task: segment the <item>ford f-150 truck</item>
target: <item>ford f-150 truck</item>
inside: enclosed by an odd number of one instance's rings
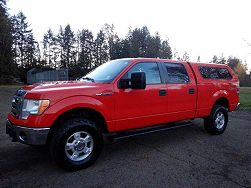
[[[205,130],[211,134],[218,135],[223,133],[227,126],[228,120],[228,113],[237,109],[239,105],[239,82],[237,77],[227,65],[185,62],[164,59],[142,58],[130,58],[110,61],[100,66],[77,81],[66,81],[36,84],[23,87],[17,91],[12,102],[12,108],[8,116],[6,126],[6,132],[15,141],[31,145],[48,145],[53,158],[60,167],[69,170],[76,170],[88,167],[95,162],[101,152],[104,135],[116,139],[183,126],[195,118],[203,118]]]

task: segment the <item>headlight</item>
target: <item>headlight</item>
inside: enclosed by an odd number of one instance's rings
[[[48,100],[38,100],[28,99],[24,99],[23,103],[22,112],[21,118],[23,119],[27,119],[30,114],[37,115],[39,115],[43,113],[49,105],[50,101]]]

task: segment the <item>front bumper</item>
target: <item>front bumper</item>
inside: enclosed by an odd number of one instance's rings
[[[50,128],[30,128],[13,125],[9,120],[7,120],[6,125],[6,134],[8,134],[15,142],[17,141],[25,144],[34,145],[45,145],[46,143]]]

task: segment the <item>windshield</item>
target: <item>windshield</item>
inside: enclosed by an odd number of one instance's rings
[[[111,83],[116,76],[129,64],[129,60],[114,60],[105,63],[101,65],[86,75],[80,79],[80,81],[87,80],[92,80],[93,82],[104,83]]]

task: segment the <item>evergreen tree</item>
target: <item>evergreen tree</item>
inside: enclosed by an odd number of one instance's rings
[[[121,42],[116,32],[115,33],[115,28],[113,24],[112,25],[106,24],[104,26],[104,32],[107,39],[109,55],[109,59],[111,59],[111,60],[120,58],[121,52]]]
[[[145,26],[142,28],[136,28],[132,31],[130,32],[129,30],[129,40],[131,48],[130,51],[130,56],[133,57],[148,57],[147,48],[148,46],[146,45],[150,43],[146,42],[149,40],[150,36],[150,34],[147,27]]]
[[[132,57],[145,57],[154,58],[158,57],[163,58],[170,58],[172,57],[172,53],[171,48],[169,45],[168,41],[162,41],[158,33],[156,33],[153,37],[150,33],[147,27],[145,26],[141,28],[135,28],[133,31],[129,30],[129,32],[127,36],[122,42],[122,52],[119,54],[123,54],[123,56]]]
[[[95,40],[94,41],[94,54],[93,52],[94,60],[94,65],[97,66],[98,66],[106,62],[109,58],[108,49],[108,45],[105,39],[105,35],[103,31],[104,30],[100,30],[97,35]]]
[[[80,45],[80,52],[79,61],[80,67],[84,69],[85,70],[92,69],[93,63],[93,46],[94,44],[93,40],[93,36],[92,32],[87,29],[83,29],[79,34],[78,39],[79,37]]]
[[[167,59],[171,59],[172,57],[172,51],[170,46],[167,40],[163,40],[165,41],[162,41],[160,49],[160,53],[159,57],[162,58]],[[178,57],[178,54],[176,51],[177,55]]]
[[[14,65],[13,62],[13,57],[12,46],[13,42],[12,35],[12,26],[11,21],[7,12],[6,1],[4,0],[0,0],[0,82],[4,83],[11,81],[10,76],[14,74],[15,63]]]
[[[145,57],[156,58],[163,58],[159,56],[163,55],[161,53],[161,39],[159,34],[157,33],[156,32],[154,36],[148,36],[148,39],[146,43],[147,45],[146,51],[147,50],[145,55],[147,56]]]
[[[63,54],[64,38],[64,32],[62,26],[60,26],[59,33],[57,34],[56,41],[56,45],[58,46],[59,52],[59,57],[60,61],[59,65],[60,67],[64,66],[62,62]]]
[[[43,59],[45,62],[45,66],[53,68],[56,68],[57,66],[57,60],[59,56],[59,50],[57,44],[56,38],[53,33],[51,29],[50,28],[44,36],[43,41]]]
[[[63,31],[62,27],[60,27],[60,30],[57,39],[58,44],[60,47],[60,55],[61,67],[73,67],[76,63],[76,56],[75,45],[75,41],[76,41],[74,32],[71,29],[70,25],[67,25]]]
[[[121,40],[116,43],[116,47],[118,52],[117,54],[117,58],[125,58],[132,57],[131,54],[131,47],[130,42],[128,37],[125,37],[127,38]]]
[[[20,67],[25,69],[29,69],[36,66],[37,62],[38,62],[40,57],[39,46],[37,42],[35,40],[33,36],[33,33],[31,29],[29,29],[29,26],[25,16],[22,12],[21,12],[16,15],[13,16],[12,19],[14,30],[13,34],[14,44],[14,55],[15,61],[19,66]]]

